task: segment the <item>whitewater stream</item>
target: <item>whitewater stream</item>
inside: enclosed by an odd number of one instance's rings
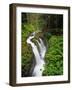
[[[34,42],[30,41],[35,37],[35,33],[36,32],[32,33],[32,35],[27,38],[27,43],[31,45],[32,49],[33,52],[35,57],[35,61],[36,63],[32,73],[32,76],[42,76],[42,72],[44,71],[44,67],[45,63],[44,58],[46,52],[46,48],[42,39],[40,37],[38,42],[38,40],[35,41],[37,42],[39,46],[39,51],[38,49]]]

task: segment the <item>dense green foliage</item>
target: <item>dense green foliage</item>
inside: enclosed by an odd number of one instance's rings
[[[47,39],[48,47],[47,52],[45,56],[46,63],[44,73],[43,71],[43,75],[47,75],[45,76],[50,75],[62,75],[63,73],[63,37],[62,36],[58,36],[52,35],[50,39],[48,41]]]

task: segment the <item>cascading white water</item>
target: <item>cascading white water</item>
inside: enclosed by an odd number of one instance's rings
[[[35,32],[31,35],[33,36],[29,36],[27,40],[27,43],[31,45],[32,49],[33,52],[35,57],[36,63],[36,64],[32,73],[32,76],[42,76],[42,71],[43,73],[45,63],[44,58],[46,52],[46,48],[44,44],[42,39],[40,37],[38,42],[38,40],[36,40],[39,46],[39,51],[36,45],[35,46],[34,42],[30,41],[35,37]],[[40,42],[39,43],[39,41],[40,41]]]

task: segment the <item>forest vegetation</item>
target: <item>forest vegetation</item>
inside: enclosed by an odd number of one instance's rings
[[[43,39],[47,48],[46,55],[45,53],[45,58],[44,58],[46,63],[45,66],[45,70],[43,72],[43,76],[61,75],[63,74],[63,17],[62,15],[52,14],[43,14],[27,13],[22,13],[22,22],[21,20],[22,24],[22,28],[21,35],[22,33],[21,38],[22,38],[21,41],[22,39],[21,44],[22,44],[21,47],[21,55],[22,55],[21,59],[22,77],[32,76],[30,74],[30,70],[32,65],[33,59],[35,59],[33,54],[32,49],[30,45],[28,45],[26,41],[28,36],[32,34],[30,33],[37,32],[38,32],[35,37],[33,40],[33,43],[34,41],[36,45],[37,44],[35,40],[34,39],[39,39],[39,37]]]

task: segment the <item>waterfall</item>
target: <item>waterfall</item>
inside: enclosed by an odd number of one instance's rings
[[[36,32],[32,33],[32,35],[27,38],[27,43],[31,45],[33,53],[34,53],[35,58],[36,62],[35,60],[36,64],[33,70],[32,75],[33,76],[42,76],[42,72],[44,71],[44,67],[45,63],[44,58],[46,52],[46,48],[44,44],[42,39],[40,37],[38,42],[38,40],[36,40],[39,46],[39,51],[36,45],[35,46],[34,42],[30,41],[35,37],[35,33]]]

